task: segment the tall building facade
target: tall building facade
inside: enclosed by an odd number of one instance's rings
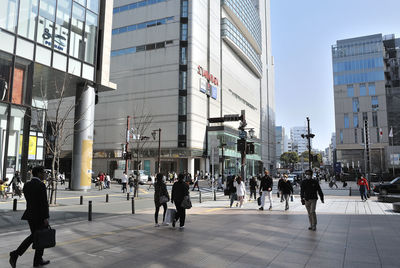
[[[301,137],[301,135],[306,135],[307,133],[307,127],[292,127],[290,132],[292,144],[292,151],[296,151],[299,155],[305,151],[308,151],[308,140],[304,138]]]
[[[287,141],[285,141],[286,137],[285,132],[285,128],[281,126],[276,126],[275,129],[275,133],[276,151],[276,158],[277,168],[281,167],[280,166],[280,157],[285,151],[285,142],[287,145]]]
[[[368,133],[370,162],[371,172],[377,173],[386,171],[394,165],[400,163],[390,162],[391,158],[398,156],[400,142],[399,133],[400,123],[398,119],[399,111],[399,102],[396,98],[399,94],[399,41],[394,35],[382,36],[382,34],[372,35],[338,41],[332,48],[334,87],[336,138],[337,160],[344,166],[365,170],[366,159],[365,154],[365,133]],[[394,131],[394,146],[389,146],[389,134],[391,126]],[[368,132],[365,131],[365,122],[367,122]]]
[[[224,165],[224,174],[237,173],[240,169],[240,153],[237,148],[239,122],[226,122],[222,124],[209,124],[207,119],[232,114],[239,114],[245,109],[247,128],[254,128],[255,136],[249,139],[255,143],[255,154],[247,155],[246,167],[249,174],[259,173],[264,168],[273,168],[275,155],[274,118],[273,62],[270,45],[269,1],[243,0],[200,0],[196,1],[180,0],[116,0],[114,6],[113,36],[111,58],[111,80],[118,84],[118,92],[100,94],[98,109],[96,109],[94,165],[100,170],[111,172],[115,169],[125,168],[125,162],[121,157],[123,153],[127,127],[127,116],[132,117],[129,126],[131,139],[128,146],[133,158],[128,164],[130,169],[137,168],[137,164],[148,173],[155,173],[158,165],[158,136],[161,131],[160,148],[160,166],[162,172],[174,171],[183,172],[211,171],[212,163],[217,172],[222,172],[222,161]],[[153,130],[157,130],[157,134],[152,139]]]
[[[89,189],[91,184],[91,167],[95,95],[99,91],[110,90],[116,87],[109,80],[108,60],[110,55],[111,33],[112,13],[112,1],[96,0],[1,0],[0,21],[0,93],[0,171],[2,178],[12,178],[14,171],[20,171],[24,180],[29,166],[43,165],[48,154],[45,139],[56,142],[59,137],[50,137],[46,127],[47,120],[53,120],[45,117],[52,102],[56,102],[63,90],[63,97],[71,99],[76,104],[75,121],[81,121],[74,126],[73,150],[68,152],[69,164],[65,171],[69,176],[72,168],[72,189]]]

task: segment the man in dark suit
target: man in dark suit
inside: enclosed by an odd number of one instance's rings
[[[42,180],[45,180],[46,174],[43,166],[39,166],[32,169],[33,178],[23,186],[23,191],[26,201],[26,209],[22,217],[22,220],[27,220],[31,231],[31,233],[21,244],[15,251],[10,252],[10,259],[9,261],[12,267],[15,268],[18,257],[23,255],[33,242],[33,235],[36,231],[48,227],[49,209],[47,198],[46,187]],[[44,249],[36,249],[35,251],[33,265],[37,267],[49,264],[51,262],[42,260]]]

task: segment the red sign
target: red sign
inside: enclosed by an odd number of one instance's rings
[[[218,86],[218,79],[207,71],[208,70],[204,70],[199,64],[198,69],[198,74],[205,78],[210,82],[217,86]]]

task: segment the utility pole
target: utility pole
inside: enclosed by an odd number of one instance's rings
[[[311,145],[311,139],[315,137],[315,135],[311,133],[310,128],[310,120],[308,116],[307,119],[307,133],[306,135],[302,134],[301,135],[302,138],[307,138],[308,142],[308,147],[309,169],[312,170],[312,162]]]
[[[130,116],[127,116],[127,121],[126,136],[125,153],[125,155],[123,154],[125,158],[125,174],[128,174],[128,170],[129,154],[128,152],[129,148],[130,128]]]
[[[370,161],[369,142],[369,133],[368,124],[368,120],[364,120],[364,142],[365,140],[364,147],[364,158],[365,170],[365,175],[367,178],[368,184],[370,185]]]
[[[152,133],[153,139],[155,139],[156,133],[157,131],[158,133],[158,155],[157,172],[159,173],[161,172],[160,168],[161,168],[160,158],[161,152],[161,128],[160,128],[156,130],[153,130]]]

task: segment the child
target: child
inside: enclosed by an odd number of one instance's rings
[[[7,187],[6,183],[1,180],[0,181],[0,195],[2,198],[3,199],[7,199],[6,189]]]

